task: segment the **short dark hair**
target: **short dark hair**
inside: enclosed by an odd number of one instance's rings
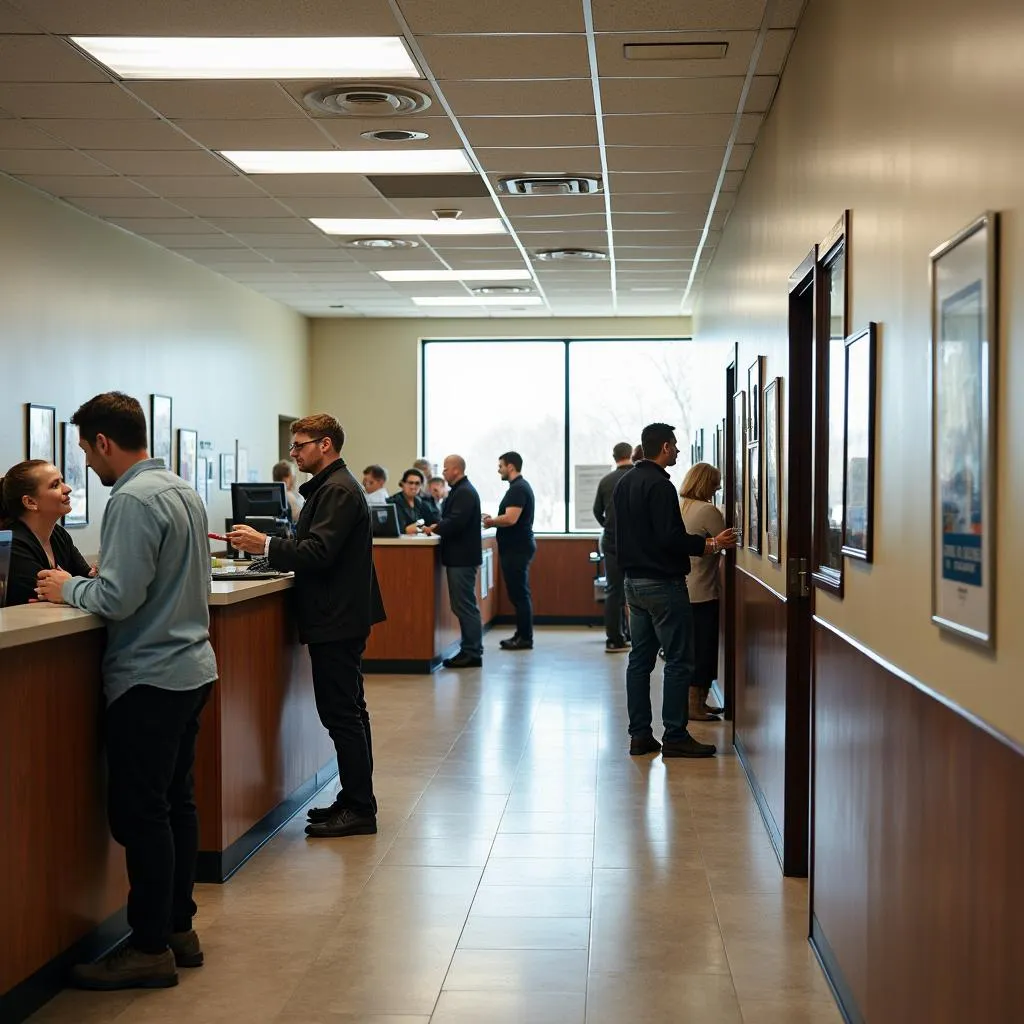
[[[433,476],[426,482],[430,485],[437,483],[446,484],[445,479],[441,476]]]
[[[660,454],[664,444],[675,441],[675,427],[664,423],[653,423],[644,427],[641,436],[641,445],[645,459],[654,459]]]
[[[95,445],[98,435],[103,435],[124,450],[134,452],[145,450],[148,446],[146,417],[141,405],[136,399],[121,392],[114,391],[97,395],[78,408],[71,418],[71,423],[79,428],[80,436],[91,445]]]
[[[294,466],[289,460],[282,460],[274,465],[272,469],[272,481],[277,482],[282,482],[294,475]]]
[[[637,444],[633,450],[631,459],[634,464],[644,460],[644,455],[642,445]]]
[[[322,413],[307,416],[292,422],[289,428],[293,435],[299,433],[308,434],[312,437],[326,438],[330,440],[335,450],[340,453],[344,445],[345,439],[344,429],[338,420],[328,414]]]
[[[378,480],[387,481],[388,477],[387,471],[383,466],[376,464],[369,464],[363,471],[363,476],[369,476]]]
[[[522,472],[523,461],[522,456],[517,452],[513,451],[509,451],[499,456],[499,461],[504,461],[507,465],[511,465],[518,474]]]
[[[416,468],[409,468],[402,474],[402,482],[404,483],[410,475],[418,477],[421,485],[425,482],[425,476],[422,471]]]
[[[619,442],[613,448],[612,453],[614,462],[620,462],[630,458],[633,451],[633,445],[628,442]]]

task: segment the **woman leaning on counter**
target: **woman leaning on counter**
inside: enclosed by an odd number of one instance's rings
[[[8,584],[5,604],[9,606],[24,604],[34,601],[37,575],[42,570],[60,568],[75,576],[89,576],[94,572],[59,521],[71,511],[70,495],[72,490],[64,481],[57,467],[42,460],[30,460],[16,464],[0,480],[0,529],[11,529],[13,536]]]

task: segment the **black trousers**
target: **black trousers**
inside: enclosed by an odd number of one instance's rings
[[[124,847],[130,888],[127,909],[132,945],[147,954],[165,951],[170,933],[190,930],[197,909],[192,897],[198,846],[198,822],[194,797],[193,769],[200,714],[213,686],[212,682],[195,690],[177,691],[137,684],[109,705],[106,714],[106,746],[108,766],[108,817],[113,838]]]
[[[711,601],[695,603],[691,605],[693,619],[695,668],[692,686],[705,689],[711,686],[718,673],[720,608],[718,598]]]
[[[337,755],[341,792],[339,799],[340,805],[364,815],[375,815],[377,810],[372,783],[372,746],[370,720],[365,701],[361,659],[366,643],[365,636],[308,645],[311,662],[315,701],[320,719],[334,743]]]
[[[520,638],[533,642],[533,614],[532,597],[529,581],[529,568],[534,556],[534,551],[527,552],[502,552],[500,558],[502,573],[509,598],[516,610],[516,633]]]
[[[605,589],[604,622],[607,639],[619,644],[629,637],[628,618],[624,590],[624,575],[615,554],[604,549],[604,557],[606,584]]]

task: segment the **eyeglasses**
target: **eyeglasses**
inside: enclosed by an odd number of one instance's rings
[[[320,438],[312,439],[305,442],[294,443],[294,442],[289,445],[289,451],[294,452],[309,444],[318,443],[325,439],[322,437]]]

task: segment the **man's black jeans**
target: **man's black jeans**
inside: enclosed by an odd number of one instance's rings
[[[165,951],[170,933],[190,930],[197,909],[192,897],[198,846],[198,823],[194,798],[193,770],[200,715],[212,689],[212,682],[197,689],[178,691],[143,685],[134,686],[108,706],[106,714],[106,743],[108,766],[108,817],[113,838],[124,847],[130,888],[127,907],[128,922],[132,930],[131,944],[141,951],[154,954]]]
[[[605,588],[604,619],[606,638],[620,646],[629,636],[624,587],[625,579],[616,555],[605,548],[604,552],[605,574],[606,581]]]
[[[377,809],[372,783],[372,745],[370,720],[365,701],[361,659],[366,643],[366,637],[308,644],[311,662],[315,701],[320,719],[334,743],[337,754],[341,792],[338,798],[341,806],[367,816],[375,816]]]
[[[529,568],[534,556],[534,551],[526,552],[502,552],[500,556],[501,568],[509,598],[516,610],[516,634],[525,641],[533,642],[533,613],[532,598],[529,581]]]

